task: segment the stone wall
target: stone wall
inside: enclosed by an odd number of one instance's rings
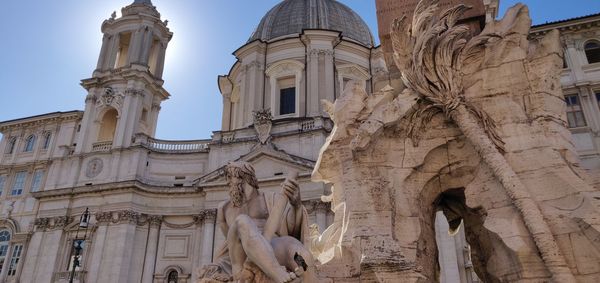
[[[439,111],[428,112],[424,90],[413,82],[403,92],[390,90],[369,96],[358,88],[350,89],[333,105],[331,114],[336,125],[322,152],[312,179],[333,183],[333,203],[338,221],[343,214],[339,240],[340,255],[321,265],[321,274],[335,282],[349,282],[353,280],[387,282],[401,278],[403,282],[430,282],[438,279],[437,253],[434,223],[436,211],[444,211],[452,230],[463,220],[477,275],[485,282],[553,281],[562,282],[594,282],[600,280],[600,258],[596,255],[600,247],[596,242],[598,231],[597,191],[587,180],[586,173],[577,166],[578,160],[566,122],[560,79],[562,55],[557,32],[552,32],[534,43],[527,40],[531,23],[526,6],[516,6],[509,11],[503,21],[493,22],[476,39],[486,43],[470,51],[453,77],[455,85],[463,87],[460,104],[469,105],[469,115],[488,118],[466,128],[447,102],[438,102]],[[487,138],[501,140],[503,144],[499,159],[487,158],[480,141]],[[516,173],[514,178],[523,184],[517,190],[507,187],[506,170]],[[427,65],[420,76],[427,76],[432,90],[436,74],[428,73]],[[439,58],[436,65],[438,79],[445,66]],[[473,136],[473,127],[487,130]],[[507,162],[508,170],[496,164]]]

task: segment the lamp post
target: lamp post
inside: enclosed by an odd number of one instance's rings
[[[76,268],[80,266],[80,261],[79,259],[81,252],[83,249],[82,245],[83,245],[87,235],[87,229],[89,225],[89,219],[90,215],[88,207],[86,208],[85,212],[81,215],[79,224],[76,231],[76,235],[75,240],[73,244],[73,248],[75,252],[74,254],[72,268],[70,276],[69,283],[73,283],[75,275]],[[82,239],[79,239],[78,234],[80,229],[84,229],[84,235]]]

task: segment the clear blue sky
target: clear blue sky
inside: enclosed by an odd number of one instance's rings
[[[86,92],[79,85],[79,80],[89,77],[96,64],[101,42],[100,24],[116,9],[120,14],[120,7],[130,4],[134,0],[30,0],[26,1],[8,0],[2,3],[3,13],[0,22],[0,121],[59,111],[83,109]],[[157,137],[165,139],[192,139],[209,138],[212,131],[220,129],[222,104],[216,81],[218,75],[226,74],[235,60],[231,53],[244,44],[264,14],[280,0],[153,0],[164,18],[170,21],[169,26],[175,34],[167,52],[167,59],[164,77],[165,87],[172,95],[170,99],[163,103],[158,126]],[[529,5],[535,24],[575,17],[600,12],[600,0],[524,0]],[[375,35],[377,28],[374,0],[341,0],[364,18]],[[513,0],[501,1],[501,11],[517,2]]]

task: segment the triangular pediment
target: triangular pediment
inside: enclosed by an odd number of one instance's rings
[[[251,163],[255,169],[258,181],[282,176],[286,176],[291,172],[297,172],[300,174],[310,174],[315,166],[315,161],[310,160],[290,154],[282,150],[276,148],[270,143],[265,145],[259,145],[247,154],[240,157],[235,161],[245,161]],[[198,179],[195,183],[199,186],[206,184],[222,183],[226,182],[224,174],[225,165],[221,167],[207,174]]]

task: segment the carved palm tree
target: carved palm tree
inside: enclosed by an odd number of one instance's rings
[[[438,0],[421,0],[417,6],[411,23],[404,17],[395,21],[392,28],[392,41],[394,49],[394,60],[402,75],[406,87],[419,94],[421,107],[412,114],[413,122],[407,132],[414,137],[420,132],[418,128],[429,121],[434,114],[442,112],[456,124],[490,168],[502,185],[520,213],[536,244],[542,258],[556,282],[575,282],[574,278],[541,211],[526,188],[503,155],[504,144],[497,132],[493,121],[485,112],[466,100],[462,79],[463,65],[486,44],[491,44],[503,36],[487,32],[474,37],[467,26],[455,24],[468,8],[462,4],[437,15]],[[512,12],[516,14],[522,6],[516,6]]]

